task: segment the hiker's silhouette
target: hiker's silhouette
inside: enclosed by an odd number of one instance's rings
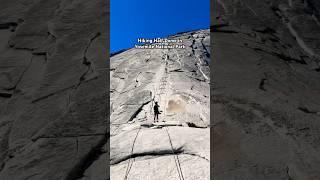
[[[154,122],[156,122],[156,118],[158,122],[158,116],[160,113],[159,109],[160,105],[159,107],[158,102],[155,102],[154,109]]]

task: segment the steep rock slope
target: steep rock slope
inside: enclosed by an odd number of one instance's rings
[[[107,65],[106,60],[107,38],[107,6],[106,1],[100,0],[87,1],[59,0],[54,1],[36,0],[18,0],[14,1],[0,0],[0,15],[0,135],[0,179],[21,180],[51,180],[64,179],[69,180],[78,179],[107,180],[107,131],[108,127],[106,115],[107,97]]]
[[[320,179],[320,104],[319,39],[320,28],[318,19],[320,7],[318,1],[277,0],[261,1],[239,0],[215,0],[212,6],[213,11],[211,31],[212,35],[211,41],[213,45],[212,49],[213,59],[212,65],[213,79],[211,98],[212,102],[213,150],[213,167],[212,172],[215,180],[243,179],[250,180],[280,180],[284,179],[293,180],[311,180]]]
[[[111,114],[110,121],[110,150],[111,180],[126,179],[170,180],[183,179],[192,179],[207,180],[210,175],[210,133],[209,129],[210,119],[209,107],[210,103],[210,71],[209,67],[210,57],[210,30],[197,31],[184,33],[169,37],[169,39],[182,39],[185,49],[139,49],[133,48],[111,57],[111,67],[110,78],[111,82],[110,109]],[[162,112],[159,116],[159,123],[153,124],[154,120],[153,104],[158,101]]]

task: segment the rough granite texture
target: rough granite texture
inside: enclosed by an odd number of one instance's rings
[[[111,167],[110,178],[114,180],[128,179],[133,180],[176,180],[180,179],[191,180],[206,180],[210,178],[210,73],[209,65],[210,59],[210,30],[200,30],[191,32],[181,33],[167,38],[172,39],[181,39],[186,48],[182,49],[139,49],[133,48],[110,57],[110,74],[110,110],[111,114],[110,121],[110,163]],[[154,120],[153,105],[157,101],[162,112],[159,116],[159,122],[153,124]]]
[[[209,173],[216,180],[320,180],[320,64],[320,4],[318,0],[211,0],[211,39],[207,30],[185,33],[176,36],[188,39],[186,53],[179,50],[161,51],[130,50],[112,56],[110,73],[106,64],[108,45],[108,3],[103,0],[46,0],[0,0],[0,180],[108,180],[107,162],[111,163],[111,179],[180,179],[208,179],[210,158],[212,165]],[[167,119],[167,124],[161,123],[156,127],[150,125],[153,118],[152,105],[153,99],[160,101],[160,109],[167,108],[159,119]],[[111,103],[109,108],[107,84],[109,72],[111,77]],[[109,109],[112,118],[110,143],[107,134]],[[111,148],[110,161],[107,156],[109,143]],[[211,74],[207,66],[211,56]],[[211,79],[211,93],[207,90]],[[209,95],[211,102],[211,110],[209,114]]]
[[[223,0],[214,0],[212,4],[212,22],[211,26],[212,62],[213,81],[211,92],[212,144],[211,148],[213,165],[211,171],[214,180],[320,180],[320,65],[320,35],[319,14],[320,6],[319,1],[313,0]]]
[[[107,1],[101,0],[49,0],[0,0],[0,154],[0,180],[107,180],[107,145],[108,141],[107,132],[108,128],[107,107],[108,103],[107,78],[108,73],[106,59],[109,33],[107,21],[108,13]]]

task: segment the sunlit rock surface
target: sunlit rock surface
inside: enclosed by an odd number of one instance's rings
[[[133,48],[110,57],[111,67],[110,78],[111,82],[110,93],[111,102],[110,149],[111,180],[127,179],[138,180],[144,179],[161,180],[191,179],[206,180],[210,178],[210,84],[210,71],[209,67],[210,59],[210,30],[200,30],[170,36],[169,39],[181,39],[186,48],[182,49],[139,49]],[[154,117],[153,106],[156,101],[159,102],[161,113],[158,122],[154,124]]]
[[[35,1],[19,0],[15,1],[1,0],[0,4],[0,180],[55,180],[60,179],[71,180],[75,179],[90,180],[107,180],[107,174],[107,117],[107,65],[106,60],[107,38],[107,2],[103,0],[81,1],[64,0],[58,1]]]
[[[320,89],[319,47],[320,41],[319,10],[320,6],[318,1],[279,0],[261,1],[239,0],[215,0],[212,4],[213,11],[211,28],[212,57],[212,63],[213,81],[211,95],[211,99],[213,142],[211,150],[213,154],[213,166],[211,172],[215,180],[311,180],[320,179]]]

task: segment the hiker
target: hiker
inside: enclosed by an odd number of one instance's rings
[[[156,118],[158,122],[158,115],[161,114],[159,110],[160,105],[159,107],[158,102],[155,102],[154,109],[154,122],[156,122]]]

